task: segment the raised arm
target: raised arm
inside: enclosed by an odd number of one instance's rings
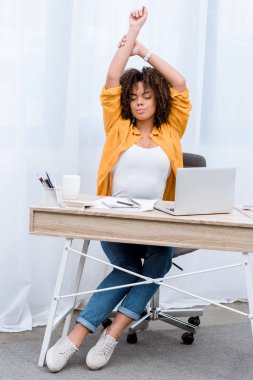
[[[179,92],[183,92],[186,88],[186,81],[184,77],[173,67],[161,58],[155,54],[153,53],[152,53],[150,59],[149,57],[148,63],[160,72],[163,76],[170,84],[173,88]],[[136,41],[136,43],[137,47],[139,43],[138,51],[138,55],[143,58],[149,53],[148,49],[138,41]]]
[[[146,20],[147,16],[147,10],[144,6],[142,9],[134,11],[130,13],[129,22],[129,27],[128,31],[125,36],[126,39],[124,45],[119,48],[113,58],[108,70],[105,87],[108,89],[110,88],[119,86],[120,82],[120,77],[124,70],[132,51],[139,33]]]
[[[183,92],[186,88],[186,82],[184,77],[173,67],[161,58],[153,53],[151,55],[149,59],[148,58],[148,63],[160,72],[170,84],[173,88],[179,92]],[[137,40],[136,40],[134,44],[133,48],[130,54],[133,55],[138,55],[142,58],[149,55],[149,50],[142,44]],[[119,48],[125,47],[128,41],[128,37],[127,35],[122,38],[119,44]]]

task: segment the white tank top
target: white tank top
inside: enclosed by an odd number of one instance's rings
[[[112,176],[112,196],[117,196],[148,199],[162,199],[165,190],[166,182],[170,172],[170,163],[168,158],[162,149],[158,146],[154,148],[143,148],[135,144],[122,153],[111,172]]]

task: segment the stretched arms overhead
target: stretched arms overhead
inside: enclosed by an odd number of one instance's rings
[[[120,81],[120,77],[124,70],[132,51],[138,35],[147,18],[147,10],[144,6],[141,10],[131,11],[129,19],[129,27],[128,31],[126,35],[126,40],[123,47],[119,48],[113,58],[108,70],[106,81],[106,85],[105,85],[107,89],[119,86]]]
[[[183,92],[186,88],[186,82],[184,77],[173,67],[157,55],[153,53],[152,54],[148,61],[150,65],[159,71],[170,84],[173,88],[179,92]],[[136,40],[133,47],[132,52],[131,50],[131,55],[137,55],[143,58],[146,56],[149,51],[143,44]],[[119,43],[119,48],[124,47],[127,42],[127,35],[124,35]]]
[[[142,9],[133,11],[130,13],[129,22],[129,28],[127,33],[123,37],[119,43],[119,48],[113,58],[108,71],[105,85],[107,89],[119,86],[120,82],[120,77],[124,70],[130,56],[137,55],[144,58],[149,51],[144,45],[137,40],[138,35],[147,18],[148,13],[146,7],[142,7]],[[147,62],[160,72],[175,90],[182,93],[186,88],[186,82],[184,77],[173,67],[157,55],[153,53]]]

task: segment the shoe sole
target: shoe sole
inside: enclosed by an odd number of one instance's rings
[[[86,356],[86,363],[87,367],[91,370],[98,370],[102,368],[108,364],[108,362],[107,362],[104,364],[99,366],[95,366],[94,368],[94,366],[89,364],[89,358],[88,361]]]

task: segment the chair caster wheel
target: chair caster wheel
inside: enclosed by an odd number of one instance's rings
[[[109,318],[105,318],[107,319],[103,320],[102,325],[104,329],[105,329],[111,325],[112,324],[112,320]]]
[[[194,342],[194,338],[193,333],[186,332],[182,335],[181,339],[182,338],[184,344],[190,345]]]
[[[135,332],[131,334],[128,333],[127,336],[127,342],[131,344],[133,344],[137,343],[137,335]]]
[[[195,326],[199,326],[200,324],[200,319],[197,315],[196,317],[190,317],[188,320],[189,323]]]

